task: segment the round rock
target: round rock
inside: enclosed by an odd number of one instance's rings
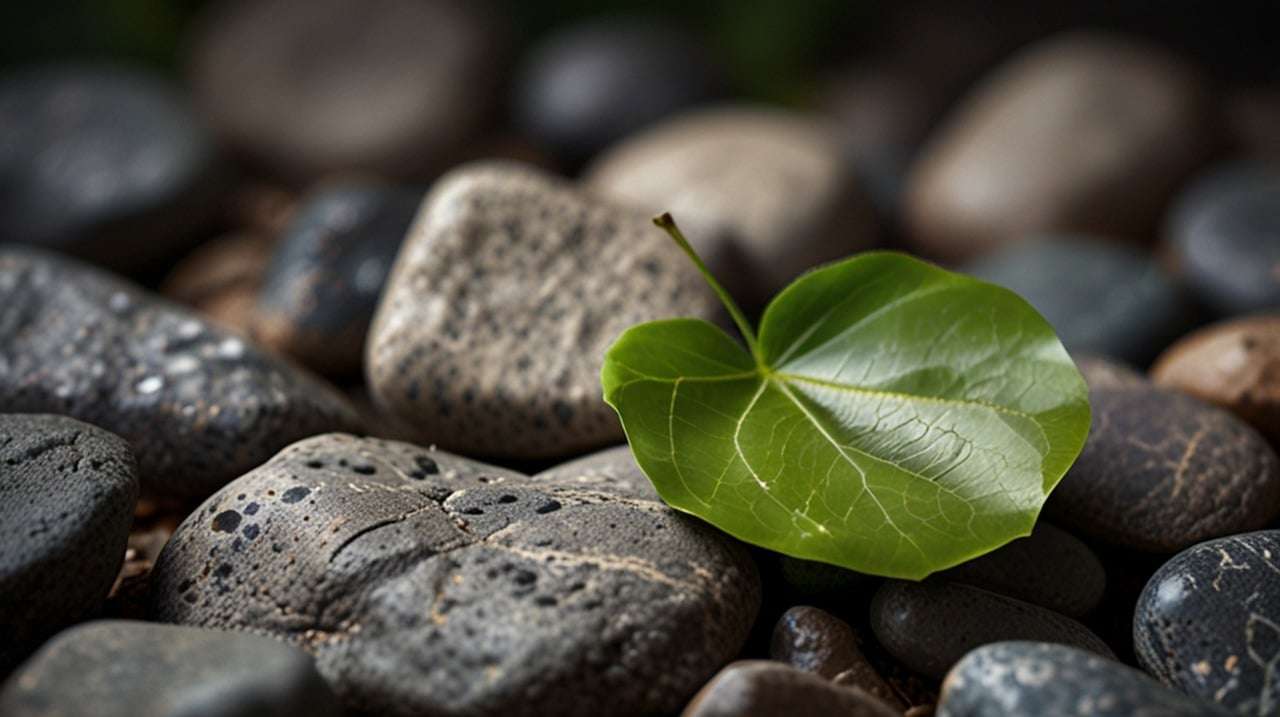
[[[1166,232],[1174,257],[1187,281],[1203,303],[1220,315],[1232,315],[1280,309],[1280,204],[1280,171],[1269,165],[1243,163],[1221,167],[1197,180],[1181,194],[1170,213]]]
[[[62,416],[26,414],[0,414],[0,616],[0,672],[13,665],[41,640],[94,611],[107,596],[122,564],[138,491],[138,481],[134,457],[123,439],[99,428]]]
[[[986,645],[970,652],[950,671],[945,681],[937,713],[938,717],[1128,717],[1135,715],[1160,715],[1164,717],[1224,717],[1233,713],[1168,689],[1140,671],[1093,653],[1058,644],[1014,641]]]
[[[1158,50],[1120,38],[1100,34],[1074,33],[1045,40],[1020,52],[992,74],[951,115],[916,162],[908,182],[905,212],[915,246],[930,256],[959,262],[1039,232],[1083,232],[1141,239],[1153,233],[1170,192],[1206,156],[1208,104],[1199,78]]]
[[[570,714],[673,712],[742,647],[758,608],[761,585],[746,549],[706,525],[655,502],[557,480],[537,479],[407,444],[333,434],[301,441],[213,496],[182,524],[162,554],[153,575],[154,612],[162,620],[203,626],[246,629],[285,638],[313,653],[319,669],[349,709],[378,714]]]
[[[1268,530],[1227,537],[1202,543],[1175,556],[1152,576],[1139,599],[1132,628],[1135,650],[1142,666],[1164,682],[1188,694],[1216,702],[1238,714],[1273,714],[1280,699],[1280,688],[1275,679],[1275,665],[1280,656],[1280,531]]]
[[[338,717],[341,711],[333,694],[318,673],[309,655],[280,641],[255,635],[131,621],[98,621],[70,628],[48,643],[13,675],[0,694],[0,711],[8,717],[254,717],[272,715],[303,714],[315,717]]]
[[[900,711],[907,709],[893,690],[869,662],[859,648],[857,636],[849,624],[822,609],[806,606],[797,606],[786,611],[774,627],[769,650],[770,658],[847,686],[855,686]]]
[[[875,215],[843,153],[840,132],[824,119],[783,110],[731,105],[679,115],[623,141],[600,156],[587,171],[584,182],[600,195],[640,207],[651,214],[669,211],[710,266],[744,302],[761,305],[796,276],[818,264],[865,249],[875,241]]]
[[[1172,553],[1206,539],[1261,528],[1280,513],[1280,465],[1273,450],[1261,435],[1230,413],[1180,393],[1156,387],[1144,389],[1091,390],[1092,430],[1078,459],[1048,499],[1045,511],[1056,523],[1091,538],[1142,551]]]
[[[719,672],[697,695],[683,711],[682,717],[738,717],[745,715],[764,717],[789,717],[797,714],[851,717],[898,717],[902,711],[890,707],[876,698],[854,687],[839,686],[819,676],[778,662],[759,660],[745,660],[732,663]]]
[[[194,308],[218,325],[248,336],[256,312],[257,298],[263,275],[272,255],[274,241],[260,234],[231,234],[208,241],[182,259],[166,277],[160,288],[162,295]]]
[[[33,68],[0,79],[0,174],[4,179],[3,198],[0,202],[0,242],[29,243],[70,253],[123,270],[144,270],[181,252],[190,242],[193,228],[210,213],[216,173],[213,141],[187,108],[177,90],[143,71],[107,66],[56,65]]]
[[[718,94],[722,84],[721,73],[704,42],[668,24],[641,17],[626,16],[592,20],[562,29],[544,39],[530,53],[515,83],[515,118],[524,132],[572,164],[578,164],[610,144],[674,112],[706,100]]]
[[[333,389],[227,331],[213,327],[195,315],[118,278],[69,259],[36,250],[8,249],[0,254],[0,382],[0,406],[14,412],[48,412],[69,415],[106,428],[126,439],[135,453],[143,485],[159,494],[202,497],[263,461],[296,439],[334,429],[355,430],[356,415]]]
[[[253,334],[260,342],[316,370],[337,375],[357,374],[362,366],[365,337],[388,273],[422,199],[419,191],[366,183],[345,183],[323,188],[302,202],[278,243],[274,255],[264,274],[254,317]]]
[[[397,175],[436,172],[484,129],[495,103],[499,80],[501,41],[482,3],[459,0],[369,0],[354,13],[346,0],[242,0],[213,6],[195,32],[189,73],[195,99],[214,127],[225,139],[280,174],[305,179],[331,171],[358,170]]]
[[[1145,388],[1151,385],[1147,378],[1127,364],[1099,355],[1085,354],[1081,355],[1077,354],[1072,357],[1090,390],[1107,389]]]
[[[422,440],[471,454],[530,459],[571,455],[620,441],[624,437],[615,413],[601,398],[600,373],[605,351],[624,330],[637,323],[676,316],[714,318],[719,308],[704,281],[682,252],[643,214],[601,203],[552,176],[515,164],[486,162],[455,169],[434,185],[396,261],[369,334],[366,369],[372,394],[382,407],[420,430]]]
[[[1055,612],[1028,603],[971,586],[939,580],[914,583],[893,580],[881,587],[872,600],[870,611],[871,627],[883,647],[906,666],[920,673],[939,679],[970,650],[985,644],[1010,640],[1027,640],[1060,643],[1088,650],[1110,658],[1115,656],[1102,640],[1079,622]]]
[[[1143,366],[1189,326],[1191,315],[1179,286],[1143,251],[1086,237],[1039,238],[1026,243],[1007,247],[965,266],[965,272],[1011,289],[1027,300],[1051,323],[1064,344],[1071,352],[1101,354]]]

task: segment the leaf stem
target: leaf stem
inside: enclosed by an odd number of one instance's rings
[[[765,363],[757,341],[754,329],[733,298],[715,277],[684,235],[669,212],[665,212],[652,220],[654,224],[665,231],[693,262],[727,310],[743,337],[758,366],[763,368]]]

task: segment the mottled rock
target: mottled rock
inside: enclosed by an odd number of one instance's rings
[[[1209,326],[1183,338],[1163,353],[1152,368],[1152,379],[1158,384],[1177,389],[1228,410],[1249,423],[1276,445],[1280,445],[1280,316],[1271,315],[1240,319]]]
[[[1106,586],[1106,572],[1097,556],[1082,542],[1073,535],[1040,520],[1030,536],[1018,539],[992,552],[940,573],[947,580],[969,584],[1038,605],[1071,617],[1080,618],[1094,609],[1102,599]]]
[[[550,175],[509,163],[479,163],[454,170],[434,185],[395,264],[369,334],[366,369],[372,394],[381,406],[421,431],[421,440],[468,453],[526,458],[567,456],[622,440],[621,425],[600,394],[600,371],[606,349],[627,328],[643,321],[678,316],[714,318],[718,310],[714,297],[690,262],[647,216],[598,202]]]
[[[818,117],[759,107],[731,106],[703,110],[674,117],[632,137],[605,152],[589,167],[584,181],[599,195],[640,207],[651,214],[669,211],[713,270],[738,297],[750,304],[762,304],[799,274],[825,261],[841,258],[872,245],[876,232],[874,213],[841,149],[841,136],[834,125]]]
[[[888,581],[873,598],[870,610],[872,628],[882,647],[908,667],[931,677],[940,678],[970,650],[985,644],[1010,640],[1029,640],[1067,644],[1108,657],[1115,657],[1103,641],[1082,624],[1058,613],[1028,603],[971,586],[939,580],[917,583]]]
[[[741,648],[758,608],[761,587],[747,551],[701,522],[670,510],[660,503],[562,479],[532,479],[437,451],[398,443],[333,434],[299,442],[211,497],[174,534],[153,574],[154,613],[163,620],[212,627],[250,629],[288,639],[314,654],[319,669],[349,708],[380,714],[549,714],[650,713],[674,710]]]
[[[901,713],[872,696],[856,688],[835,685],[819,676],[776,662],[760,660],[744,660],[732,663],[719,672],[697,695],[683,711],[682,717],[738,717],[745,715],[764,717],[787,717],[799,714],[820,717],[895,717]]]
[[[1140,671],[1089,652],[1058,644],[1029,642],[1001,642],[980,647],[967,654],[947,675],[937,713],[938,717],[1128,717],[1136,715],[1160,715],[1164,717],[1195,717],[1232,714],[1227,711],[1170,690]]]
[[[334,171],[363,170],[381,174],[418,175],[439,170],[486,128],[497,97],[502,51],[500,33],[483,3],[458,0],[368,0],[354,13],[346,0],[266,0],[214,4],[195,30],[189,74],[194,97],[216,131],[235,146],[279,173],[303,179]]]
[[[1154,387],[1145,389],[1091,390],[1092,429],[1080,456],[1048,499],[1045,512],[1058,524],[1088,537],[1137,550],[1172,553],[1209,538],[1261,528],[1280,513],[1280,465],[1273,450],[1261,435],[1230,413],[1175,391]]]
[[[1209,138],[1208,106],[1200,78],[1158,50],[1124,39],[1100,34],[1074,33],[1045,40],[1018,53],[977,88],[951,115],[916,162],[909,179],[905,210],[914,246],[928,255],[947,260],[965,260],[1040,232],[1079,232],[1138,238],[1150,236],[1171,191],[1205,156]]]
[[[967,265],[963,270],[977,277],[1010,288],[1026,299],[1052,324],[1064,344],[1071,352],[1102,354],[1143,366],[1172,340],[1188,328],[1192,317],[1178,284],[1144,252],[1089,237],[1047,237],[1004,248]]]
[[[1280,309],[1280,170],[1268,165],[1244,163],[1220,167],[1198,179],[1182,192],[1169,214],[1166,235],[1175,260],[1185,280],[1204,304],[1220,315],[1232,315]]]
[[[0,693],[0,711],[8,717],[250,717],[301,713],[314,717],[338,717],[339,705],[306,653],[277,640],[255,635],[131,621],[99,621],[71,628],[50,641],[11,678]]]
[[[630,498],[654,501],[661,500],[652,484],[637,464],[628,444],[602,450],[544,471],[534,476],[535,481],[576,486],[585,490],[600,490]]]
[[[144,270],[181,252],[192,240],[192,229],[211,214],[217,171],[212,140],[185,106],[177,89],[143,71],[111,66],[54,65],[28,69],[0,80],[0,176],[4,177],[0,201],[0,242],[21,242],[56,249],[123,270]]]
[[[842,685],[857,687],[901,712],[906,707],[889,685],[878,673],[859,649],[857,636],[848,623],[821,609],[805,606],[797,606],[786,611],[774,627],[770,645],[770,658],[807,672],[813,673]]]
[[[280,448],[301,437],[335,429],[355,429],[356,416],[335,391],[296,368],[276,360],[232,333],[213,327],[194,314],[149,294],[132,284],[75,261],[35,250],[0,249],[0,404],[6,411],[63,413],[103,427],[126,439],[135,453],[143,485],[157,493],[201,497],[267,459]]]
[[[123,559],[139,487],[134,457],[123,440],[106,431],[64,416],[24,414],[0,414],[0,674],[24,657],[27,651],[63,626],[88,616],[107,597]]]
[[[386,278],[421,201],[421,193],[410,189],[366,183],[348,182],[324,187],[302,201],[284,232],[263,277],[254,317],[253,336],[264,344],[316,370],[339,375],[358,373],[362,365],[365,337]]]
[[[192,307],[217,324],[245,335],[250,333],[257,304],[258,291],[274,248],[275,240],[263,234],[227,234],[202,245],[182,259],[170,272],[160,288],[162,295]]]
[[[1137,389],[1148,387],[1150,383],[1147,378],[1128,365],[1102,356],[1086,354],[1072,356],[1076,364],[1090,390],[1104,389],[1115,390],[1132,388]]]
[[[723,84],[720,70],[704,42],[678,28],[648,17],[612,16],[570,25],[546,37],[531,51],[515,83],[515,122],[524,132],[573,165],[587,159],[606,146],[678,110],[706,101],[718,94]]]
[[[1139,599],[1132,628],[1135,650],[1142,666],[1164,682],[1191,695],[1219,703],[1237,714],[1273,714],[1280,703],[1280,687],[1275,680],[1280,648],[1280,531],[1268,530],[1222,538],[1202,543],[1175,556],[1154,574]]]

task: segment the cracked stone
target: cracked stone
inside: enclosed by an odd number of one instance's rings
[[[314,654],[319,670],[349,709],[382,714],[573,714],[673,712],[742,647],[758,608],[761,588],[754,564],[743,546],[650,498],[560,469],[533,478],[431,449],[389,441],[332,434],[301,441],[214,495],[178,529],[160,557],[153,578],[153,611],[160,620],[208,627],[245,629],[286,639]],[[216,529],[217,516],[232,510],[244,516],[235,534]],[[255,540],[244,539],[245,523],[259,526]],[[643,479],[633,463],[625,483]],[[245,515],[249,502],[259,505],[252,517]]]

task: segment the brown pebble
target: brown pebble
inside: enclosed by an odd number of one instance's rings
[[[890,708],[878,699],[858,688],[835,685],[819,676],[778,662],[758,660],[745,660],[730,663],[699,691],[682,713],[682,717],[739,717],[743,715],[762,717],[805,715],[840,715],[844,717],[896,717],[902,712]]]
[[[810,606],[797,606],[786,611],[775,626],[770,647],[770,658],[829,679],[838,684],[857,687],[899,709],[905,708],[893,690],[876,671],[858,648],[856,634],[851,626],[828,612]]]

